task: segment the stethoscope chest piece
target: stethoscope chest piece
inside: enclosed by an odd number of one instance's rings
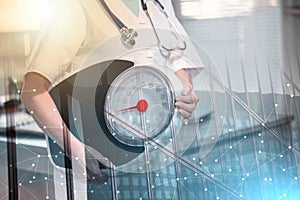
[[[122,28],[121,31],[121,41],[125,47],[129,49],[133,48],[133,47],[135,44],[135,39],[138,35],[137,31],[133,29],[129,28],[131,29],[126,28]]]

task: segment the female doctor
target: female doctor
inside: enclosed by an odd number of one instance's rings
[[[155,45],[160,47],[158,51],[150,56],[152,58],[159,54],[166,52],[166,55],[160,56],[174,71],[182,83],[182,92],[176,99],[175,105],[187,123],[198,101],[198,97],[193,89],[187,68],[202,68],[200,61],[198,66],[190,66],[184,62],[178,54],[169,53],[169,52],[186,49],[192,53],[193,49],[187,41],[180,42],[174,46],[165,48],[164,44],[159,44],[164,42],[164,36],[159,37],[158,29],[166,29],[166,27],[170,27],[176,31],[175,39],[182,40],[181,35],[187,36],[182,27],[176,18],[172,6],[171,0],[161,0],[161,2],[153,0],[140,1],[138,0],[64,0],[54,0],[49,2],[48,11],[45,15],[43,23],[31,54],[28,60],[27,69],[24,79],[24,85],[22,91],[22,101],[27,109],[32,115],[37,123],[47,135],[57,142],[63,149],[63,135],[68,133],[73,158],[77,158],[79,172],[87,172],[87,178],[96,178],[100,182],[105,179],[98,166],[98,161],[109,167],[113,164],[106,160],[89,159],[89,162],[85,163],[85,151],[84,144],[74,137],[66,127],[48,91],[57,84],[74,74],[82,70],[82,65],[93,49],[107,43],[112,38],[120,38],[120,44],[118,47],[114,46],[109,46],[100,51],[99,58],[106,60],[118,55],[123,54],[133,48],[134,44],[138,47]],[[135,62],[142,62],[143,59],[149,58],[149,51],[143,51],[136,54],[131,54],[125,58]],[[145,30],[151,35],[152,39],[144,35]],[[114,52],[113,56],[108,52]],[[146,43],[150,40],[150,44]]]

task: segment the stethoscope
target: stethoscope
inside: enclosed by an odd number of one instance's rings
[[[165,16],[167,18],[168,22],[174,31],[174,36],[176,37],[177,43],[175,46],[171,47],[167,47],[164,45],[162,43],[155,28],[154,24],[151,17],[150,16],[146,2],[142,0],[141,1],[142,8],[149,20],[153,29],[158,43],[158,47],[159,47],[161,51],[162,49],[168,52],[172,51],[181,50],[185,50],[186,48],[186,43],[180,35],[176,29],[174,24],[173,24],[164,8],[164,7],[160,2],[159,0],[153,0],[156,5],[159,9]],[[134,47],[135,43],[135,39],[138,35],[137,31],[131,28],[129,28],[112,12],[105,2],[105,0],[99,0],[103,7],[109,15],[119,30],[119,31],[121,35],[121,40],[123,44],[126,48],[130,48]]]

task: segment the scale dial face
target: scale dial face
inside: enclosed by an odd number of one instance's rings
[[[107,92],[104,107],[104,117],[107,125],[112,135],[118,140],[124,144],[131,146],[144,146],[144,141],[155,138],[157,136],[165,130],[171,122],[174,111],[174,92],[171,84],[167,76],[157,69],[146,66],[135,66],[121,73],[112,83]]]

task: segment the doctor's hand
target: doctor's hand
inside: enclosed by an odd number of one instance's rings
[[[77,167],[74,167],[74,173],[77,178],[82,179],[86,179],[86,180],[94,182],[100,185],[109,180],[109,176],[106,169],[109,169],[113,167],[113,165],[111,161],[110,161],[101,154],[96,150],[89,146],[83,144],[84,146],[85,155],[81,157],[77,157],[76,162],[72,163],[77,165]],[[107,172],[105,174],[103,170]]]
[[[91,147],[87,145],[85,147],[86,171],[87,169],[87,179],[90,180],[95,181],[100,184],[108,180],[108,175],[104,173],[103,173],[102,169],[109,169],[113,167],[113,163],[106,158],[96,150]]]
[[[175,105],[178,109],[178,111],[184,118],[184,123],[187,124],[188,122],[188,118],[190,118],[191,117],[194,110],[196,109],[199,98],[193,89],[193,86],[189,83],[185,82],[187,83],[183,84],[183,88],[180,95],[176,97],[176,100]]]

